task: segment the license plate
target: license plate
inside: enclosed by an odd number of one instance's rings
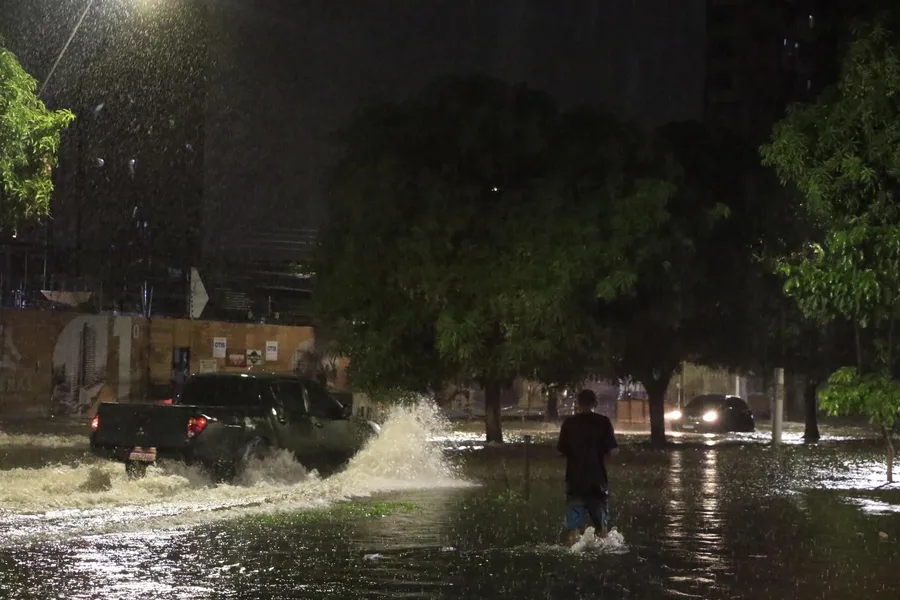
[[[147,448],[135,447],[129,454],[128,460],[143,462],[155,462],[157,458],[157,452],[156,448]]]
[[[694,424],[683,423],[685,424],[682,425],[683,429],[690,430],[696,429]]]

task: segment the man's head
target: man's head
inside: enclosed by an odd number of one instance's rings
[[[597,404],[597,398],[595,393],[589,389],[583,389],[578,394],[576,403],[577,405],[577,409],[581,412],[589,412],[593,410]]]

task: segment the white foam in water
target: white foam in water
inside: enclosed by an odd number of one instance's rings
[[[442,487],[462,487],[471,485],[458,477],[447,461],[440,446],[428,441],[436,434],[440,434],[449,427],[433,404],[421,403],[412,407],[396,407],[376,437],[352,459],[345,470],[329,478],[320,478],[316,472],[310,473],[287,452],[278,452],[254,464],[232,485],[215,485],[201,469],[177,463],[163,464],[149,468],[146,476],[136,480],[127,479],[123,464],[107,461],[71,466],[50,466],[34,469],[15,469],[0,471],[0,545],[16,544],[31,540],[183,526],[253,513],[311,509],[356,497],[363,497],[381,492]]]
[[[11,434],[0,431],[0,447],[35,447],[51,449],[66,449],[71,448],[75,449],[82,448],[87,451],[89,445],[87,436],[73,435],[40,435],[18,434]]]
[[[593,527],[587,527],[580,540],[570,547],[570,553],[576,553],[593,552],[609,554],[622,554],[628,552],[628,548],[622,535],[615,527],[610,530],[605,538],[597,536]]]

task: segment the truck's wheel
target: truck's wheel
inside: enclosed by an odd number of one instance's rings
[[[270,449],[270,445],[266,439],[257,437],[247,442],[242,452],[241,459],[241,463],[244,464],[253,459],[261,460],[268,456]]]
[[[235,478],[237,474],[237,466],[236,462],[227,460],[220,460],[212,467],[212,473],[214,478],[217,483],[231,483]]]
[[[269,447],[268,441],[263,438],[254,438],[250,440],[234,454],[232,459],[223,459],[217,462],[213,467],[213,474],[217,482],[228,483],[233,483],[236,478],[248,467],[250,460],[263,458],[268,455]]]
[[[126,475],[131,479],[139,479],[145,477],[148,466],[148,463],[139,461],[127,460],[125,464]]]
[[[240,453],[235,474],[237,475],[245,471],[249,466],[251,460],[261,460],[267,457],[270,452],[270,444],[266,439],[257,437],[252,439],[247,442]]]

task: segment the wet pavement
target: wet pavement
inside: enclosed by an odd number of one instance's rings
[[[201,474],[174,465],[154,470],[145,481],[127,481],[120,466],[84,458],[78,437],[42,440],[41,450],[60,464],[34,468],[35,450],[25,451],[27,439],[0,441],[5,468],[0,475],[0,598],[160,598],[519,598],[796,598],[898,598],[900,591],[900,487],[882,488],[885,472],[880,447],[871,441],[847,441],[841,434],[813,446],[791,444],[772,449],[762,437],[714,436],[678,437],[676,445],[660,451],[637,443],[628,444],[610,469],[613,484],[612,517],[625,546],[573,554],[562,546],[561,461],[552,449],[552,430],[536,438],[547,443],[530,447],[530,496],[525,499],[523,445],[487,449],[465,433],[436,432],[432,416],[406,414],[385,427],[384,436],[338,476],[320,480],[283,455],[262,463],[237,486],[212,486]]]

